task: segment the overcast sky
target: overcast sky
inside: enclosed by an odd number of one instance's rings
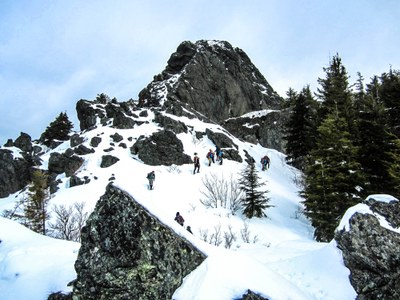
[[[400,70],[400,0],[377,1],[373,0],[277,0],[219,1],[181,0],[111,1],[71,0],[65,1],[15,0],[0,0],[0,146],[9,138],[16,139],[22,131],[37,139],[50,123],[62,112],[66,112],[78,130],[79,126],[76,117],[75,104],[80,99],[94,100],[97,94],[105,93],[122,101],[132,98],[137,99],[139,91],[165,68],[168,59],[182,41],[189,40],[194,42],[200,39],[225,40],[245,51],[274,89],[283,96],[290,86],[297,91],[309,83],[314,92],[318,86],[317,79],[324,76],[323,67],[327,66],[331,57],[338,52],[350,76],[350,83],[354,83],[358,71],[369,81],[370,77],[386,72],[391,68]]]

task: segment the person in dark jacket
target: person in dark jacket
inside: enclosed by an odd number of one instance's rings
[[[153,189],[153,185],[155,178],[155,173],[156,172],[152,171],[151,172],[147,174],[147,178],[149,182],[149,189],[151,190]]]
[[[178,213],[177,211],[176,216],[174,220],[180,224],[182,227],[184,224],[184,220],[182,216],[181,216],[179,212]]]
[[[198,158],[197,153],[194,153],[194,159],[193,157],[194,163],[194,169],[193,173],[194,175],[196,173],[196,169],[198,174],[200,169],[200,165],[199,156]]]

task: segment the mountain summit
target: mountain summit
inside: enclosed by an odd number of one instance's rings
[[[254,65],[244,51],[238,48],[234,48],[231,44],[225,41],[213,41],[201,40],[194,43],[187,41],[180,44],[177,49],[171,56],[164,71],[154,77],[153,81],[139,93],[139,103],[144,106],[156,106],[163,105],[167,106],[177,101],[188,104],[193,109],[203,114],[213,121],[218,123],[232,117],[238,117],[248,112],[266,109],[280,109],[283,100],[273,89],[264,77]]]

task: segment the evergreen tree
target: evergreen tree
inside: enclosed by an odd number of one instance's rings
[[[34,231],[45,235],[46,231],[45,223],[48,218],[47,208],[47,204],[49,199],[47,180],[48,176],[40,170],[35,170],[32,175],[32,183],[29,189],[28,198],[24,208],[24,212],[28,227]]]
[[[242,200],[243,211],[247,218],[258,217],[260,218],[266,216],[264,209],[271,207],[268,203],[269,203],[270,199],[264,195],[269,191],[260,191],[259,188],[263,186],[263,183],[260,183],[260,179],[257,172],[254,162],[250,162],[247,166],[245,170],[241,173],[241,177],[239,181],[239,186],[240,190],[244,192],[244,197]]]
[[[59,140],[64,141],[69,139],[69,135],[74,125],[70,122],[66,113],[60,113],[60,115],[52,122],[50,124],[43,133],[40,138],[40,141],[47,146],[50,146],[52,141],[57,140]]]
[[[305,187],[301,194],[304,197],[305,213],[310,219],[315,229],[315,238],[319,241],[330,241],[333,237],[334,231],[343,215],[347,209],[360,201],[360,189],[359,185],[363,180],[363,176],[360,170],[360,164],[356,161],[357,153],[357,149],[353,144],[351,140],[351,135],[346,131],[347,125],[344,118],[338,118],[333,114],[329,114],[318,129],[318,135],[315,148],[311,153],[311,163],[307,166],[306,171]]]
[[[393,132],[400,138],[400,72],[395,70],[390,69],[389,73],[383,73],[380,78],[379,95],[379,99],[383,102],[389,113],[390,126],[391,126]]]
[[[326,74],[326,78],[319,78],[318,81],[321,86],[318,90],[317,95],[322,101],[320,112],[321,122],[329,114],[333,114],[337,117],[344,118],[351,133],[353,134],[355,129],[354,120],[354,107],[351,92],[348,81],[349,77],[345,68],[338,54],[336,54],[330,62],[329,67],[323,68]]]
[[[360,147],[359,156],[359,160],[366,177],[364,189],[364,196],[368,196],[369,194],[384,193],[390,194],[397,197],[399,196],[400,178],[400,140],[391,131],[388,121],[388,114],[383,104],[373,96],[376,95],[376,90],[372,88],[362,101],[361,109],[358,114],[359,134],[359,143]],[[369,87],[376,87],[374,80]]]
[[[286,150],[287,156],[286,160],[292,165],[303,171],[307,163],[309,154],[315,145],[315,142],[317,130],[317,118],[318,104],[313,97],[311,92],[309,86],[305,86],[299,94],[295,96],[292,108],[288,122],[286,125],[286,134],[285,138],[287,142]]]

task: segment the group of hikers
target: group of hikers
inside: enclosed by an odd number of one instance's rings
[[[222,165],[223,161],[223,151],[217,145],[215,151],[213,151],[210,148],[206,156],[207,159],[209,164],[207,165],[211,166],[212,163],[219,162],[219,165]],[[193,174],[197,173],[195,172],[199,173],[200,169],[200,159],[197,152],[195,152],[194,155],[193,159],[194,163],[194,167]]]
[[[215,158],[216,156],[216,160],[221,166],[223,162],[223,152],[217,145],[216,147],[216,151],[214,152],[210,149],[206,156],[208,160],[209,164],[210,167],[212,163],[215,163]],[[200,171],[200,159],[196,151],[194,154],[193,162],[194,160],[194,167],[193,174],[201,172]],[[262,171],[269,169],[270,165],[270,158],[266,155],[261,158],[261,165]],[[156,172],[152,171],[146,175],[149,182],[149,189],[152,191],[155,178],[155,173]]]
[[[210,149],[206,156],[209,162],[209,167],[213,163],[215,163],[215,156],[217,163],[219,160],[219,164],[222,165],[223,159],[223,152],[217,145],[215,153]],[[197,153],[195,151],[193,160],[194,162],[194,170],[192,174],[199,173],[200,169],[200,160]],[[261,158],[261,165],[262,171],[269,169],[270,165],[270,158],[266,155]],[[152,190],[154,186],[155,176],[155,171],[152,171],[147,174],[147,178],[149,182],[149,189]],[[178,211],[174,220],[183,227],[185,221]],[[185,228],[191,233],[192,233],[190,225]]]

